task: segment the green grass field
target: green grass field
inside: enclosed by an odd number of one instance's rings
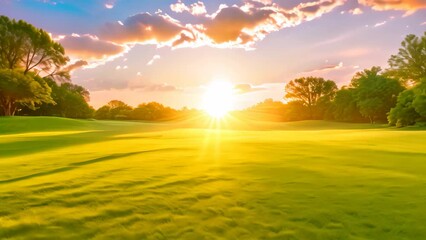
[[[207,127],[207,122],[193,120],[155,123],[74,120],[57,118],[0,118],[0,239],[245,239],[426,239],[426,131],[417,128],[395,129],[379,126],[312,121],[289,123],[247,121],[234,120],[221,124],[222,130]]]

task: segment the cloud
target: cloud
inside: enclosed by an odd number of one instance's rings
[[[253,40],[258,33],[264,34],[261,28],[271,24],[276,29],[276,22],[271,15],[275,12],[271,10],[256,10],[251,13],[245,12],[237,7],[228,7],[230,8],[225,8],[219,11],[216,16],[205,24],[205,34],[216,43],[233,42],[246,43]],[[251,29],[252,33],[248,33]]]
[[[219,6],[217,11],[208,15],[203,2],[199,1],[187,6],[181,1],[171,5],[172,11],[181,12],[187,11],[194,15],[199,15],[197,24],[190,23],[184,24],[159,10],[155,14],[145,13],[140,13],[129,17],[123,21],[110,22],[103,25],[98,31],[98,36],[89,34],[81,35],[61,36],[56,39],[65,47],[67,54],[76,59],[84,59],[90,63],[85,67],[94,67],[121,56],[136,44],[152,44],[158,47],[167,46],[174,48],[208,46],[222,48],[236,48],[253,49],[254,44],[265,38],[268,34],[286,28],[296,26],[304,22],[317,18],[343,4],[347,0],[320,0],[301,3],[291,8],[283,8],[269,0],[245,0],[242,4],[230,6],[223,4]],[[116,0],[107,0],[103,3],[114,6]],[[155,57],[147,64],[150,65],[160,57]]]
[[[77,61],[71,64],[67,65],[64,69],[64,71],[71,72],[77,69],[87,65],[90,64],[87,61],[83,60],[77,60]]]
[[[128,18],[123,22],[111,22],[106,24],[100,31],[100,38],[120,44],[132,44],[136,43],[143,44],[171,45],[176,41],[180,39],[182,32],[188,32],[191,34],[189,30],[183,26],[176,20],[167,15],[159,13],[152,16],[150,13],[140,13]]]
[[[164,92],[181,91],[181,89],[173,85],[170,85],[166,83],[147,83],[141,82],[140,78],[139,80],[130,81],[128,84],[128,88],[131,89],[137,89],[148,92]]]
[[[318,67],[318,68],[313,69],[302,72],[302,74],[310,73],[321,72],[334,70],[341,69],[343,66],[343,62],[340,62],[336,64],[327,65]]]
[[[354,15],[359,15],[363,13],[362,9],[358,8],[354,8],[354,9],[349,10],[349,14],[350,13]]]
[[[151,60],[147,63],[147,67],[148,66],[152,65],[155,61],[161,58],[161,56],[159,55],[154,55]]]
[[[238,84],[234,86],[234,89],[238,92],[236,93],[242,94],[257,91],[266,90],[266,88],[258,86],[253,86],[250,84],[244,83],[242,84]]]
[[[82,36],[75,34],[68,36],[64,36],[59,39],[59,41],[64,47],[68,55],[81,59],[90,60],[105,60],[111,57],[115,57],[119,56],[128,50],[128,48],[111,42],[105,41],[99,39],[95,36],[87,34]]]
[[[373,26],[375,27],[378,27],[383,25],[387,23],[387,21],[383,21],[381,22],[377,23]]]
[[[194,15],[203,15],[197,20],[198,24],[184,24],[159,10],[156,14],[142,13],[129,17],[124,21],[106,23],[100,30],[99,35],[102,39],[120,44],[130,45],[135,44],[154,44],[158,46],[183,47],[198,47],[202,46],[221,47],[239,47],[251,49],[254,44],[273,32],[278,31],[284,28],[298,25],[305,21],[309,21],[317,18],[343,4],[347,0],[321,0],[302,3],[290,9],[285,9],[269,0],[247,0],[241,5],[228,6],[222,3],[214,14],[208,15],[203,2],[199,1],[188,6],[181,1],[171,5],[171,10],[178,13],[189,12]]]
[[[261,40],[269,34],[276,31],[289,27],[298,25],[305,21],[309,21],[319,17],[326,13],[343,4],[346,0],[321,0],[317,1],[302,3],[291,9],[285,9],[276,4],[271,1],[250,1],[239,7],[234,5],[230,7],[222,5],[217,12],[211,15],[209,20],[203,24],[203,33],[212,40],[214,44],[220,44],[227,43],[228,46],[235,46],[239,47],[249,46]]]
[[[173,4],[170,5],[171,10],[174,12],[179,13],[188,12],[195,16],[208,14],[205,6],[203,2],[199,1],[194,3],[189,6],[186,6],[183,2],[179,0],[177,3]]]
[[[426,8],[426,1],[424,0],[358,0],[358,3],[363,5],[368,6],[375,10],[379,11],[390,10],[403,10],[408,12],[412,12],[423,8]]]
[[[115,4],[116,1],[114,0],[106,0],[104,6],[105,8],[110,9],[114,8]]]
[[[179,90],[176,86],[170,85],[166,84],[168,83],[164,83],[162,84],[154,84],[146,85],[142,88],[146,91],[164,92],[174,91],[178,91]]]
[[[172,11],[178,13],[182,13],[186,11],[189,11],[189,7],[188,7],[181,1],[176,2],[178,3],[172,4],[171,3],[170,7]]]

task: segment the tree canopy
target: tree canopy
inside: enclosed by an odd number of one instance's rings
[[[372,124],[377,120],[386,120],[387,114],[393,106],[395,106],[398,94],[405,89],[398,80],[386,77],[380,74],[382,68],[378,67],[373,67],[357,73],[352,80],[350,86],[355,89],[356,102],[361,114],[369,119]]]
[[[43,104],[34,110],[30,109],[24,106],[19,113],[19,115],[51,116],[56,116],[72,118],[91,118],[93,114],[94,110],[89,106],[87,102],[89,99],[89,92],[81,86],[66,82],[64,83],[57,83],[55,80],[46,78],[45,80],[48,85],[51,89],[51,96],[55,104]]]
[[[330,80],[324,80],[323,78],[315,77],[302,77],[291,81],[286,85],[285,92],[286,90],[285,98],[294,101],[299,101],[308,108],[309,115],[311,119],[317,118],[319,114],[319,103],[324,104],[330,102],[334,98],[335,94],[338,89],[336,83]]]
[[[396,106],[391,110],[388,119],[390,124],[401,127],[414,124],[421,121],[426,121],[426,32],[424,32],[423,36],[419,37],[409,34],[401,44],[402,46],[399,50],[398,54],[392,55],[389,61],[390,68],[387,74],[408,84],[407,84],[409,88],[400,94],[398,97]]]
[[[390,68],[388,71],[390,75],[395,77],[405,82],[410,82],[418,83],[422,81],[426,81],[426,32],[424,32],[423,36],[419,37],[413,34],[407,35],[403,42],[401,43],[401,47],[396,55],[392,55],[388,61]]]
[[[32,25],[22,20],[12,20],[5,16],[0,16],[0,67],[10,69],[22,69],[24,74],[32,71],[39,75],[50,76],[58,75],[69,77],[66,73],[61,71],[61,67],[65,66],[69,59],[66,57],[64,49],[59,43],[55,42],[47,32]]]
[[[3,111],[3,115],[8,116],[14,115],[17,109],[19,103],[24,105],[32,109],[35,109],[35,104],[48,103],[54,103],[54,102],[50,95],[51,91],[50,87],[46,83],[42,78],[32,73],[26,74],[26,75],[22,72],[17,70],[5,69],[0,69],[0,100],[1,108]]]
[[[0,16],[0,96],[3,113],[5,116],[14,115],[19,103],[34,109],[35,104],[46,103],[54,103],[50,95],[51,90],[48,86],[44,79],[40,77],[39,73],[44,72],[50,72],[53,68],[57,69],[66,64],[68,60],[64,54],[64,50],[60,44],[54,42],[46,32],[31,25],[22,20],[18,21],[12,20],[4,16]]]

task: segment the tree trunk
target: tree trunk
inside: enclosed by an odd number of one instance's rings
[[[15,105],[13,101],[9,99],[9,100],[4,99],[0,100],[4,115],[5,116],[13,116],[15,112],[16,108],[14,105]]]

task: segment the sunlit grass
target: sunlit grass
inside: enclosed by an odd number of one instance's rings
[[[8,135],[2,135],[0,145],[0,239],[44,238],[55,239],[124,239],[395,239],[426,239],[425,221],[426,177],[426,165],[425,132],[377,128],[361,124],[344,124],[324,122],[270,123],[243,121],[231,116],[216,123],[209,117],[195,119],[190,122],[173,122],[166,124],[64,120],[52,118],[15,118],[16,133],[9,129]],[[0,132],[3,126],[10,126],[12,119],[0,119]],[[42,131],[31,128],[46,123]]]

